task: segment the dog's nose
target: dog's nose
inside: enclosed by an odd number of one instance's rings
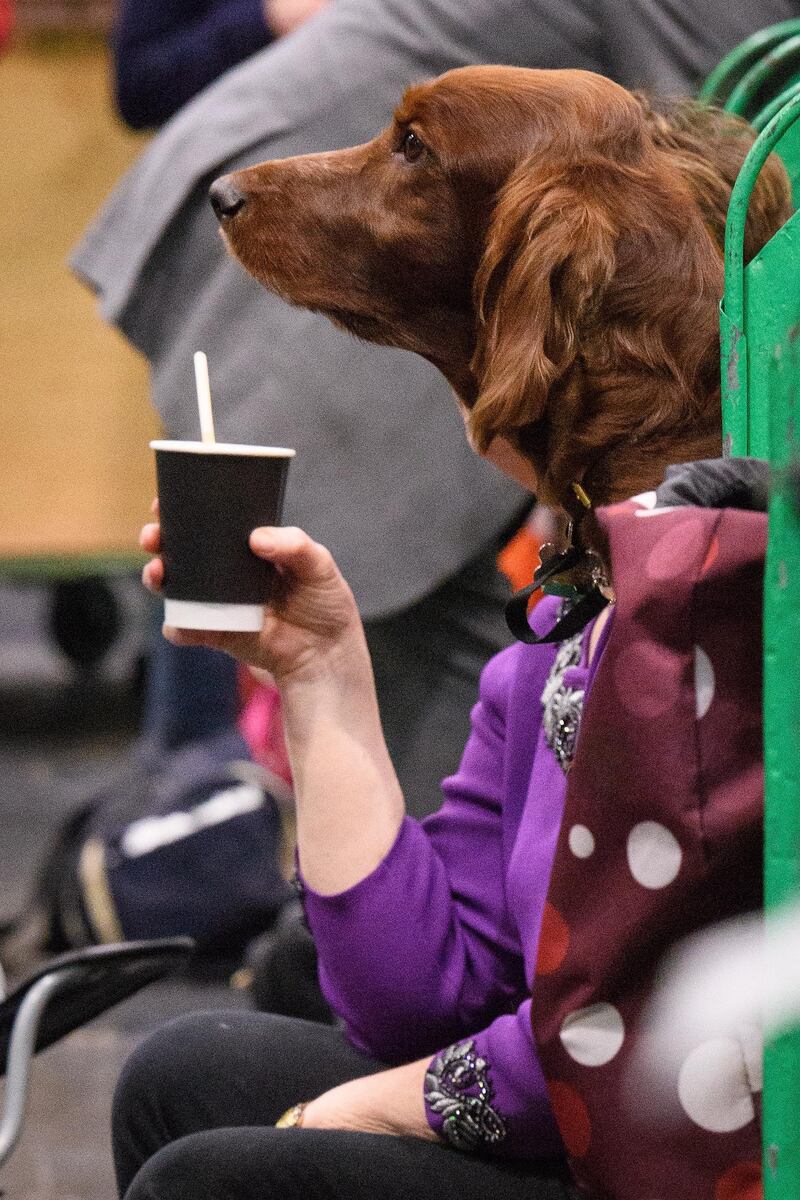
[[[218,220],[222,222],[230,219],[244,207],[246,199],[231,181],[230,176],[223,176],[212,183],[209,190],[210,201]]]

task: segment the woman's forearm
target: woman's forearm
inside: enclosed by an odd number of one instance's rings
[[[297,806],[298,853],[304,878],[314,890],[324,895],[333,895],[357,884],[378,866],[394,842],[404,816],[404,800],[383,736],[371,666],[361,626],[353,629],[320,671],[279,682],[286,740],[292,769]]]
[[[355,885],[372,872],[389,851],[403,822],[403,797],[383,738],[370,659],[357,605],[328,550],[294,527],[262,527],[250,534],[252,552],[274,564],[278,579],[259,633],[199,631],[164,628],[165,636],[178,645],[205,645],[225,651],[254,668],[268,671],[280,691],[285,734],[298,806],[298,843],[301,867],[308,885],[322,895],[334,895]],[[156,556],[144,567],[143,580],[150,589],[159,592],[164,582],[164,561]],[[162,546],[158,522],[144,526],[140,539],[142,547],[157,556]]]

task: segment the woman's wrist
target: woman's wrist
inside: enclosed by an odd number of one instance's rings
[[[428,1122],[423,1097],[423,1083],[428,1063],[427,1059],[352,1080],[323,1094],[307,1104],[302,1112],[302,1128],[334,1129],[381,1134],[418,1137],[427,1140],[437,1140],[437,1136]]]
[[[307,696],[333,694],[350,689],[363,688],[366,681],[373,686],[372,666],[360,618],[356,610],[351,622],[331,641],[308,647],[305,653],[285,669],[273,669],[272,676],[275,684],[279,689],[284,707],[294,702],[305,703]]]
[[[394,843],[405,812],[402,792],[384,740],[371,664],[360,625],[351,642],[340,638],[314,669],[295,673],[279,681],[284,730],[297,808],[297,842],[304,878],[310,887],[322,895],[336,895],[356,885],[378,866]]]

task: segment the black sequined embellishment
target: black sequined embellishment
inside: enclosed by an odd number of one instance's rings
[[[583,632],[561,643],[542,693],[544,738],[565,773],[569,771],[574,755],[584,702],[584,689],[574,689],[564,685],[563,678],[567,670],[579,664],[582,652]]]
[[[488,1076],[488,1063],[476,1054],[473,1039],[450,1046],[436,1058],[425,1077],[425,1099],[432,1112],[444,1116],[442,1134],[449,1144],[462,1151],[475,1152],[497,1144],[505,1138],[507,1133],[504,1121],[491,1104],[493,1089]]]

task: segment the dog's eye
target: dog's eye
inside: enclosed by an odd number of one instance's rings
[[[416,162],[422,155],[426,149],[425,145],[415,132],[408,130],[401,141],[400,148],[407,162]]]

